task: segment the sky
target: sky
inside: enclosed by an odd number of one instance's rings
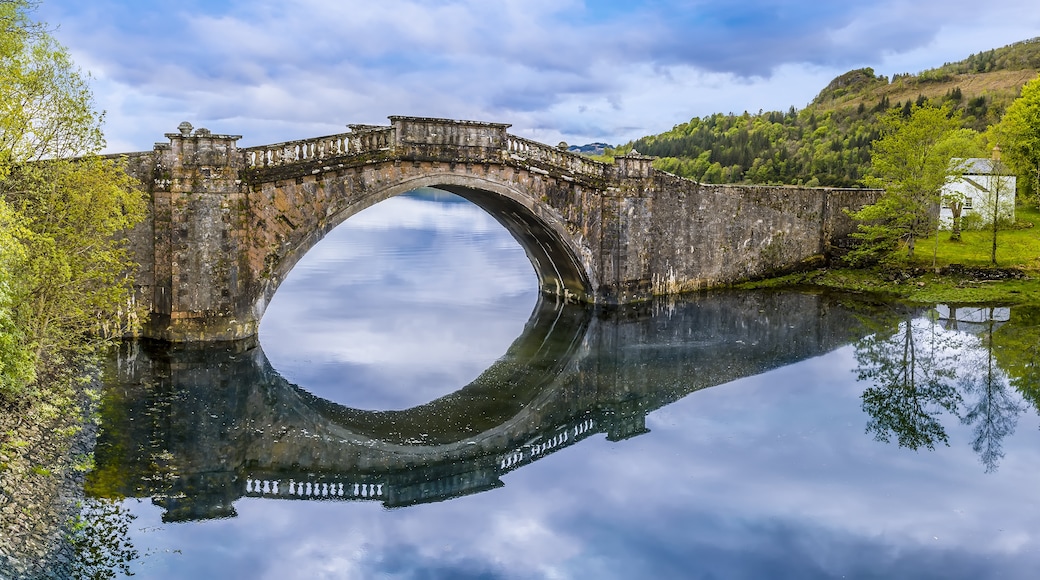
[[[77,65],[90,74],[97,108],[105,111],[106,152],[146,151],[184,120],[217,133],[241,135],[244,147],[345,132],[347,124],[387,124],[390,115],[421,116],[509,123],[512,134],[551,144],[622,143],[715,113],[804,108],[831,79],[851,69],[869,66],[882,75],[920,71],[1040,35],[1040,14],[1033,0],[862,0],[847,2],[808,0],[747,0],[739,2],[692,0],[198,0],[43,0],[36,16],[54,28],[53,35],[69,49]]]

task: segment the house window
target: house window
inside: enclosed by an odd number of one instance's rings
[[[970,197],[966,197],[965,196],[964,201],[962,208],[965,209],[971,209],[972,207],[972,198]]]

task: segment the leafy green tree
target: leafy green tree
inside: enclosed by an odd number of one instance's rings
[[[73,64],[67,51],[30,20],[28,12],[35,4],[24,0],[0,1],[0,22],[8,23],[1,32],[0,45],[4,50],[0,57],[0,90],[3,96],[3,105],[0,109],[0,177],[4,176],[12,164],[49,158],[67,158],[101,150],[104,143],[101,128],[102,115],[95,111],[91,93],[84,77]]]
[[[1009,219],[1009,216],[1002,215],[1001,209],[1004,205],[1003,200],[1009,200],[1013,205],[1015,193],[1011,185],[1013,178],[1001,158],[997,148],[997,153],[993,160],[992,171],[989,190],[985,200],[985,215],[990,219],[991,231],[991,265],[997,266],[998,229],[1002,219]]]
[[[956,115],[947,108],[913,106],[908,117],[904,118],[900,110],[891,110],[881,119],[881,137],[872,145],[871,174],[867,179],[868,184],[886,190],[877,202],[853,213],[852,217],[859,222],[859,231],[853,235],[861,241],[859,247],[848,255],[853,263],[877,259],[895,250],[900,241],[906,245],[908,258],[913,258],[916,240],[928,236],[936,229],[938,208],[943,185],[956,175],[957,167],[951,168],[951,158],[963,156],[964,138],[958,130],[959,122]]]
[[[0,185],[0,191],[18,211],[25,223],[22,241],[31,259],[26,261],[18,271],[18,281],[12,286],[18,306],[17,321],[33,351],[35,360],[54,359],[62,352],[91,344],[82,340],[85,332],[97,336],[123,334],[133,285],[127,273],[132,267],[127,249],[113,235],[132,226],[143,217],[144,207],[140,192],[134,189],[131,179],[115,162],[94,155],[72,161],[52,161],[16,167]]]
[[[1001,120],[993,129],[996,140],[1003,152],[1009,165],[1019,174],[1028,178],[1024,180],[1025,189],[1035,198],[1040,197],[1040,75],[1023,87],[1019,98],[1010,105]]]
[[[950,241],[960,241],[962,230],[962,214],[968,200],[967,196],[956,188],[942,190],[940,202],[951,210],[951,232],[949,237]],[[950,148],[967,156],[975,157],[983,151],[984,137],[971,129],[961,129],[950,136]],[[978,190],[981,186],[963,175],[967,166],[967,159],[961,159],[951,160],[950,167],[950,179],[963,179]]]
[[[113,234],[140,221],[144,210],[143,195],[114,161],[96,156],[104,144],[101,129],[102,115],[96,112],[88,85],[66,51],[47,34],[45,28],[29,16],[36,3],[29,0],[0,0],[0,147],[0,325],[0,396],[16,395],[42,371],[59,367],[65,354],[89,351],[94,341],[86,338],[121,332],[131,301],[128,254]]]

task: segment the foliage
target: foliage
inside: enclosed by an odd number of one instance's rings
[[[0,3],[0,21],[15,23],[1,32],[0,44],[5,50],[0,56],[0,89],[3,95],[3,105],[0,109],[0,177],[5,176],[11,164],[50,158],[65,158],[99,150],[104,145],[101,130],[101,115],[94,111],[92,96],[84,78],[73,64],[66,50],[30,22],[26,11],[33,6],[30,2],[16,0]]]
[[[959,156],[971,141],[971,136],[959,130],[956,115],[951,116],[949,109],[914,105],[906,118],[900,112],[890,111],[881,120],[881,137],[874,143],[868,184],[886,189],[879,201],[852,214],[860,228],[853,236],[862,242],[847,257],[853,263],[872,261],[893,251],[899,242],[905,242],[909,258],[913,258],[916,240],[928,236],[937,227],[937,210],[943,185],[957,173],[957,166],[951,167],[951,159]]]
[[[1036,198],[1040,193],[1040,75],[1023,87],[1020,97],[1011,104],[1003,118],[993,129],[994,138],[1000,146],[1008,163],[1019,175],[1026,176],[1022,185],[1027,194]]]
[[[752,115],[745,113],[739,116],[718,114],[703,118],[695,118],[661,135],[643,138],[621,148],[619,153],[635,149],[642,153],[660,157],[654,164],[657,169],[707,183],[737,183],[804,184],[810,181],[827,186],[854,186],[861,183],[864,168],[869,161],[869,144],[878,136],[865,120],[871,113],[848,110],[828,112],[818,117],[811,111],[796,112],[793,108],[786,113],[774,112]]]
[[[112,235],[140,221],[144,210],[142,195],[115,162],[95,156],[103,145],[100,114],[96,113],[87,83],[68,55],[29,14],[35,3],[29,0],[0,0],[0,136],[0,263],[0,397],[18,396],[33,379],[42,380],[70,354],[82,354],[95,344],[86,335],[118,334],[130,319],[125,312],[130,296],[129,265],[126,251]]]
[[[1040,68],[1040,36],[1000,48],[973,54],[966,59],[956,63],[948,63],[937,69],[930,71],[935,76],[948,76],[960,74],[983,73],[1004,70],[1031,70]]]
[[[144,209],[142,198],[125,172],[113,161],[94,156],[72,161],[55,161],[17,167],[0,185],[0,194],[7,198],[24,220],[26,233],[21,240],[32,259],[23,264],[13,290],[19,307],[17,320],[39,361],[84,344],[80,339],[85,331],[100,336],[121,335],[130,319],[125,315],[132,287],[127,274],[131,266],[127,251],[114,236],[116,232],[127,229],[141,219]]]
[[[25,248],[20,240],[28,233],[18,224],[15,213],[0,198],[0,393],[18,394],[35,379],[35,369],[29,349],[25,345],[24,334],[16,321],[16,299],[12,286],[16,274],[25,267],[26,259]]]

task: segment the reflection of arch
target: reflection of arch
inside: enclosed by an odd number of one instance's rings
[[[569,444],[594,433],[589,417],[598,393],[589,391],[579,400],[562,392],[569,384],[593,318],[591,307],[541,298],[523,332],[501,358],[470,384],[452,394],[411,409],[385,412],[350,409],[314,396],[287,381],[269,363],[261,350],[242,343],[227,343],[226,348],[176,349],[154,343],[129,345],[116,369],[121,386],[120,409],[105,417],[106,427],[96,448],[98,467],[88,478],[87,494],[106,497],[135,496],[145,489],[163,492],[164,521],[234,516],[231,503],[247,491],[246,478],[261,474],[299,480],[330,474],[350,474],[353,482],[390,482],[387,502],[401,504],[451,497],[500,485],[500,455],[510,453],[519,442],[550,439],[580,423],[583,428],[566,440]],[[422,486],[433,477],[450,483],[432,494]],[[162,421],[133,420],[153,414],[152,405],[162,406]],[[175,460],[155,462],[156,453]]]
[[[539,290],[544,294],[560,296],[572,301],[591,301],[592,291],[597,281],[585,258],[588,254],[566,229],[564,218],[549,206],[534,199],[528,194],[512,186],[490,180],[447,172],[433,172],[423,176],[411,178],[360,193],[349,192],[342,204],[334,209],[323,225],[308,232],[292,245],[271,268],[252,309],[259,321],[278,287],[299,260],[330,231],[359,212],[389,198],[423,187],[430,187],[453,193],[473,203],[487,212],[506,228],[523,249],[531,262],[538,279]]]
[[[571,362],[586,333],[590,317],[589,308],[540,298],[522,334],[513,343],[505,354],[471,383],[450,394],[420,406],[398,411],[368,411],[348,408],[313,395],[293,385],[302,401],[331,424],[355,436],[364,437],[381,444],[402,445],[450,445],[472,436],[490,433],[509,423],[545,391],[557,383],[560,375]]]

